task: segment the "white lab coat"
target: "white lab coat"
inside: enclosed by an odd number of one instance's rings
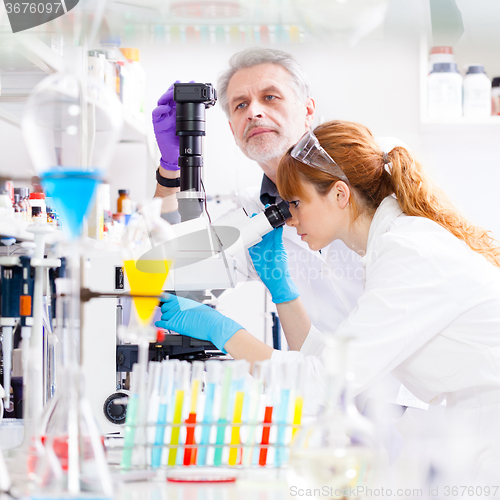
[[[283,242],[288,255],[288,261],[291,278],[299,290],[302,301],[311,320],[316,335],[334,333],[354,309],[363,291],[365,279],[365,268],[359,255],[352,251],[340,240],[336,240],[320,252],[311,250],[307,244],[301,240],[294,228],[284,225]],[[428,407],[415,397],[389,374],[371,391],[366,391],[359,402],[362,407],[366,398],[371,397],[381,401],[419,408]],[[238,193],[237,202],[250,214],[260,212],[265,208],[259,199],[259,189],[248,189]],[[316,405],[322,401],[322,384],[316,384],[318,378],[322,378],[321,367],[315,367],[316,376],[309,379],[310,383],[306,384],[310,403],[306,406],[310,413],[316,413]],[[242,279],[259,279],[254,269],[248,253],[246,253],[247,261],[245,265],[240,265],[238,270],[246,272]],[[323,345],[320,339],[321,350]]]
[[[500,270],[439,225],[427,219],[404,215],[396,199],[390,196],[381,203],[370,226],[366,256],[362,258],[366,274],[366,284],[357,306],[336,331],[337,335],[355,336],[351,345],[351,368],[355,375],[354,390],[361,392],[390,372],[421,400],[436,406],[445,399],[449,408],[464,411],[462,421],[482,434],[484,440],[491,427],[485,429],[484,422],[500,422]],[[299,352],[274,352],[271,360],[278,361],[288,358],[304,359],[307,369],[309,386],[320,388],[324,381],[321,357],[324,346],[323,336],[313,327]],[[500,459],[500,449],[489,449],[489,458]]]
[[[354,308],[363,290],[364,276],[364,269],[357,254],[349,249],[340,241],[334,242],[320,252],[311,250],[307,244],[298,237],[295,229],[285,225],[283,233],[283,242],[288,255],[289,268],[291,277],[300,292],[301,298],[312,322],[318,330],[324,333],[334,332]],[[250,189],[238,193],[238,202],[249,214],[261,212],[264,208],[259,198],[259,191]],[[239,279],[259,279],[254,269],[250,258],[247,253],[247,265],[238,268],[244,275]]]

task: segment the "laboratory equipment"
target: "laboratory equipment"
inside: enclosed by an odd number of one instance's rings
[[[171,264],[171,257],[162,251],[151,255],[150,251],[159,242],[169,241],[171,237],[169,224],[160,217],[161,200],[156,199],[151,203],[142,207],[137,213],[133,214],[124,232],[122,240],[122,252],[125,273],[131,292],[136,313],[137,322],[135,326],[131,324],[123,337],[138,344],[138,362],[133,375],[138,378],[136,389],[138,404],[137,414],[134,419],[136,428],[134,442],[138,449],[138,454],[135,466],[146,467],[148,459],[146,451],[147,440],[146,425],[148,417],[147,404],[148,399],[147,382],[148,357],[150,340],[156,340],[156,329],[149,327],[155,309],[158,304],[162,289]],[[131,463],[125,454],[122,460],[122,468],[130,468]]]
[[[167,413],[173,397],[174,383],[174,376],[176,367],[180,362],[177,360],[168,361],[166,360],[162,362],[160,389],[160,399],[159,403],[154,444],[152,451],[152,458],[151,463],[153,468],[159,468],[162,462],[162,455],[165,436],[165,430],[167,419]]]
[[[262,368],[262,362],[256,362],[255,361],[251,379],[247,379],[248,391],[247,404],[247,414],[246,418],[248,425],[248,431],[243,452],[243,464],[247,466],[251,465],[253,460],[253,455],[260,405],[260,401],[262,393],[264,372]]]
[[[195,428],[197,416],[197,406],[202,383],[204,368],[203,362],[199,361],[194,361],[192,364],[191,389],[190,409],[186,424],[186,446],[184,454],[184,466],[196,464],[197,454],[197,449],[195,446]]]
[[[327,377],[326,385],[328,392],[325,410],[321,413],[315,422],[303,427],[295,434],[290,451],[290,467],[287,475],[290,486],[302,488],[326,487],[331,493],[331,498],[352,498],[368,485],[376,485],[381,476],[384,461],[376,430],[373,424],[358,412],[349,392],[349,381],[352,375],[348,370],[347,356],[349,339],[327,335],[326,357],[330,360],[326,365]]]
[[[483,65],[468,65],[467,72],[463,80],[463,109],[464,117],[471,117],[482,118],[490,116],[492,110],[491,99],[492,83],[486,74]]]
[[[3,379],[3,385],[5,390],[4,401],[4,405],[7,410],[10,406],[12,357],[13,345],[13,331],[18,322],[22,317],[22,326],[25,327],[31,323],[33,287],[33,279],[29,256],[5,256],[0,258],[1,274],[1,310],[0,325],[2,329]]]
[[[202,431],[200,443],[200,448],[198,452],[198,465],[202,466],[206,465],[207,455],[207,450],[209,442],[211,428],[214,418],[214,400],[216,387],[219,383],[222,371],[221,361],[213,360],[206,363],[206,369],[205,400]]]
[[[427,110],[429,118],[434,119],[438,119],[457,118],[462,116],[463,112],[463,79],[458,71],[456,63],[435,63],[427,79]]]
[[[205,197],[201,190],[201,168],[203,163],[202,152],[202,138],[205,134],[205,109],[212,107],[215,103],[217,98],[216,92],[211,84],[195,83],[175,83],[173,99],[176,103],[176,134],[179,138],[179,165],[181,172],[181,178],[180,182],[181,192],[177,194],[179,210],[182,221],[198,218],[203,213],[203,202]]]

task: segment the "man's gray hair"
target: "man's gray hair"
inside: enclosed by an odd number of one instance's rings
[[[219,76],[217,87],[218,100],[227,117],[229,117],[229,106],[227,92],[229,81],[236,72],[240,70],[253,67],[262,64],[268,63],[280,65],[290,74],[292,85],[299,99],[304,100],[310,96],[310,87],[306,76],[302,68],[291,54],[277,49],[261,48],[249,48],[234,54],[229,61],[229,68]]]

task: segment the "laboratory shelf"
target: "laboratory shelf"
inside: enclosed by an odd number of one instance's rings
[[[487,125],[500,125],[500,115],[496,116],[492,116],[476,118],[477,117],[463,117],[440,119],[432,119],[422,115],[421,124],[439,124],[462,125],[480,124]]]

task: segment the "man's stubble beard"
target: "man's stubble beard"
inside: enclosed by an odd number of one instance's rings
[[[249,158],[259,163],[268,163],[275,160],[280,160],[284,155],[288,149],[293,143],[293,139],[285,137],[281,134],[275,132],[271,132],[250,138],[248,142],[240,146],[244,154]]]

